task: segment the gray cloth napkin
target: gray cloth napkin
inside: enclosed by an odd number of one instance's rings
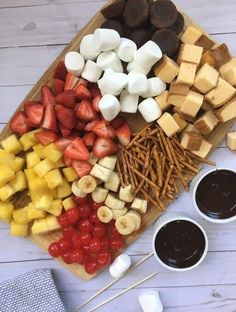
[[[52,270],[44,268],[46,269],[36,269],[32,271],[19,276],[10,280],[3,282],[0,286],[0,312],[66,312],[55,285],[53,279],[51,271]]]

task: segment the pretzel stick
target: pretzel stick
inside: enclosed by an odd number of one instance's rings
[[[135,192],[135,194],[139,194],[138,193],[143,186],[145,182],[145,181],[143,178],[140,183],[136,189]],[[144,174],[145,178],[148,174],[149,170],[149,166],[148,166],[145,171]]]
[[[137,162],[142,166],[143,166],[143,162],[135,156],[130,152],[124,148],[122,146],[121,150],[125,153],[131,158]]]
[[[124,156],[123,152],[122,151],[121,156],[123,165],[124,173],[124,182],[126,186],[129,184],[128,177],[128,173],[127,166]]]
[[[188,187],[186,182],[182,174],[181,175],[181,171],[180,173],[176,167],[174,168],[178,177],[182,183],[183,186],[186,191],[188,190]]]
[[[181,159],[180,161],[184,166],[184,167],[188,169],[192,172],[196,174],[200,173],[199,172],[199,170],[193,166],[187,163],[184,163]]]
[[[160,134],[165,150],[168,157],[170,161],[170,163],[172,163],[173,165],[174,161],[174,160],[171,153],[168,145],[167,140],[165,137],[164,132],[161,130],[160,129]]]
[[[117,169],[121,184],[121,185],[124,189],[125,186],[125,183],[124,182],[122,172],[121,174],[120,161],[118,157],[117,164]]]
[[[177,158],[174,150],[170,140],[171,139],[167,138],[167,142],[170,152],[171,153],[174,160],[174,162],[176,165],[176,166],[181,173],[181,171],[182,169],[179,162]]]
[[[149,179],[146,177],[132,166],[131,167],[131,168],[136,174],[138,176],[142,179],[146,180],[144,181],[146,182],[155,189],[156,189],[156,191],[159,195],[159,190],[157,186]]]
[[[136,135],[134,137],[131,141],[126,148],[128,149],[132,146],[135,141],[137,141],[137,140],[146,130],[147,129],[150,127],[150,124],[149,124],[146,126]]]
[[[134,144],[134,146],[138,147],[142,150],[146,151],[145,147],[137,141],[135,141]],[[145,137],[145,139],[146,139],[146,138]]]
[[[174,166],[171,164],[166,177],[162,192],[161,193],[161,197],[162,199],[165,195],[166,191],[169,181],[170,178],[173,170]]]
[[[216,164],[215,162],[204,158],[202,158],[188,151],[187,152],[190,156],[191,157],[203,163],[209,164],[210,165],[215,166]]]
[[[162,174],[162,170],[161,161],[159,157],[159,155],[156,148],[155,150],[154,148],[153,152],[154,158],[156,162],[157,168],[158,185],[160,187],[161,187],[163,182],[162,181],[163,176]]]
[[[163,210],[165,209],[163,208],[165,208],[163,203],[156,197],[156,201],[144,190],[140,190],[144,195],[146,200],[148,200],[154,204],[152,205],[155,205],[158,209]]]
[[[133,173],[131,169],[130,168],[130,163],[127,155],[125,154],[123,154],[124,158],[126,162],[129,175],[132,188],[135,189],[135,186],[133,178]]]

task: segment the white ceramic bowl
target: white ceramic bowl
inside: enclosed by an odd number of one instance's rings
[[[183,272],[191,270],[197,267],[203,261],[206,256],[208,249],[208,239],[205,231],[202,227],[202,226],[192,219],[188,217],[187,217],[181,213],[173,212],[163,214],[155,223],[154,226],[155,230],[152,243],[152,247],[154,254],[155,257],[160,264],[167,269],[173,271],[179,272]],[[189,267],[183,268],[175,268],[168,265],[161,260],[158,255],[155,248],[155,240],[158,233],[161,229],[164,226],[169,223],[177,220],[181,220],[188,221],[194,224],[200,229],[204,236],[205,240],[205,249],[201,257],[198,261],[198,262],[193,265]]]
[[[215,219],[208,216],[201,211],[198,206],[196,200],[196,192],[198,187],[200,183],[203,179],[205,177],[212,172],[219,170],[228,170],[232,172],[236,173],[236,170],[235,170],[231,168],[223,167],[220,167],[209,170],[203,172],[205,173],[200,173],[198,177],[193,181],[193,194],[192,192],[193,200],[193,204],[196,210],[201,217],[210,222],[221,224],[224,223],[228,223],[233,221],[236,220],[236,216],[231,217],[224,219]]]

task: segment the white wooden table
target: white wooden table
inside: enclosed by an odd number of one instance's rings
[[[97,0],[0,0],[0,124],[1,130],[18,105],[37,80],[62,49],[105,2]],[[101,311],[118,311],[133,312],[141,311],[137,298],[140,293],[149,289],[159,289],[166,312],[173,312],[216,311],[223,312],[236,311],[236,228],[235,223],[223,225],[214,225],[200,219],[194,211],[190,193],[184,193],[169,210],[182,211],[200,222],[206,230],[209,238],[209,252],[203,264],[198,268],[192,271],[180,274],[167,271],[159,266],[153,258],[118,283],[94,302],[95,303],[114,294],[123,288],[155,271],[161,273],[148,282],[102,308]],[[63,268],[43,252],[26,239],[10,238],[8,225],[0,224],[0,282],[32,269],[46,267],[53,269],[55,280],[62,299],[68,312],[111,280],[106,271],[90,282],[81,281]],[[226,42],[235,56],[236,54],[236,0],[193,0],[189,1],[181,0],[175,1],[181,7],[220,42]],[[135,262],[151,251],[152,228],[150,228],[141,238],[126,251]],[[236,168],[236,154],[227,149],[224,142],[219,148],[215,150],[211,157],[220,166],[226,166]]]

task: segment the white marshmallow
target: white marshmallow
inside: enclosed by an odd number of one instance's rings
[[[94,36],[93,34],[89,34],[89,35],[84,36],[80,44],[80,53],[84,58],[86,60],[95,60],[97,57],[101,52],[100,50],[96,49],[94,42]]]
[[[109,68],[116,72],[118,72],[122,73],[123,71],[123,67],[121,62],[119,58],[115,52],[111,51],[105,51],[107,52],[103,52],[98,56],[97,61],[97,66],[102,69],[105,70]]]
[[[81,75],[82,77],[90,82],[96,83],[100,77],[102,73],[102,70],[98,67],[96,63],[90,60],[88,60],[85,65],[83,71]]]
[[[148,84],[147,83],[147,79],[146,75],[132,71],[128,74],[128,85],[127,89],[130,94],[139,94],[143,93],[147,91]]]
[[[141,68],[143,67],[142,64],[145,64],[145,68],[150,68],[158,61],[162,58],[162,52],[159,47],[156,43],[152,41],[149,41],[147,42],[135,52],[134,56],[134,60],[136,64],[138,64]]]
[[[80,76],[81,73],[83,69],[85,62],[83,58],[78,52],[72,51],[73,52],[68,52],[65,57],[65,65],[68,71],[76,76]]]
[[[137,45],[132,40],[125,38],[121,38],[120,43],[120,44],[115,50],[115,51],[120,59],[125,62],[131,62],[134,58],[134,54],[137,50]]]
[[[151,122],[159,118],[160,117],[162,113],[161,109],[156,101],[152,98],[148,98],[141,102],[138,106],[138,110],[146,122]]]
[[[143,311],[144,312],[162,312],[163,310],[163,305],[160,299],[160,297],[158,291],[153,291],[155,290],[151,291],[141,294],[138,299]]]
[[[118,278],[124,275],[126,271],[130,268],[131,264],[131,257],[125,254],[122,254],[118,256],[110,266],[109,269],[110,273],[113,278]]]
[[[120,104],[117,98],[114,96],[110,94],[107,94],[102,97],[98,105],[101,112],[105,120],[110,121],[111,121],[119,114],[120,110]]]
[[[102,95],[108,94],[112,94],[113,95],[118,96],[121,92],[126,86],[128,82],[128,78],[126,74],[120,73],[116,73],[112,70],[111,69],[107,69],[104,74],[102,78],[97,82]]]
[[[139,95],[133,94],[129,94],[127,90],[123,90],[121,93],[120,97],[121,111],[121,112],[130,113],[136,113],[137,111],[138,103],[139,99]]]
[[[147,91],[141,94],[141,95],[143,98],[154,97],[158,95],[159,95],[166,90],[166,83],[161,80],[161,79],[157,77],[153,77],[153,78],[148,79],[148,86]]]
[[[133,71],[144,74],[145,75],[146,75],[150,72],[151,68],[152,67],[145,67],[144,63],[143,65],[142,63],[141,65],[137,63],[133,60],[132,62],[128,63],[127,67],[127,71],[129,72]]]
[[[112,29],[100,28],[98,29],[96,29],[94,33],[94,43],[97,50],[104,51],[109,51],[115,49],[120,43],[120,36],[118,32]]]

